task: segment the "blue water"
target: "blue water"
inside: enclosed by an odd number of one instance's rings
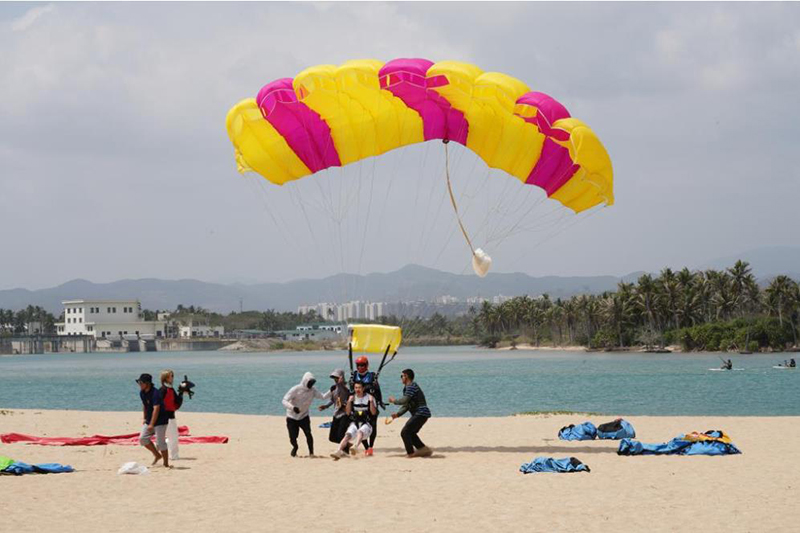
[[[500,416],[527,411],[564,410],[626,415],[800,415],[800,370],[775,370],[771,366],[789,358],[789,354],[733,356],[734,365],[744,371],[712,372],[721,362],[715,354],[640,354],[537,352],[497,352],[468,347],[405,348],[380,377],[385,396],[400,394],[399,373],[405,367],[413,368],[435,416]],[[55,354],[0,357],[0,408],[26,408],[92,410],[138,410],[140,406],[135,378],[143,371],[156,376],[164,367],[173,369],[178,380],[186,373],[197,385],[195,398],[185,401],[185,411],[283,415],[281,396],[309,370],[317,376],[322,391],[331,384],[328,375],[334,367],[346,368],[347,360],[344,353],[324,352],[279,353],[163,352],[119,354]]]

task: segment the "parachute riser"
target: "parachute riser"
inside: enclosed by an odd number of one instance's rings
[[[389,344],[386,348],[380,364],[378,369],[376,373],[376,382],[382,370],[388,363],[386,360],[388,354],[391,348],[391,344]],[[393,360],[394,356],[394,354],[392,358]],[[396,351],[393,353],[396,354]]]
[[[354,375],[355,377],[354,371],[353,358],[352,341],[348,345],[348,353],[349,365],[350,375],[349,388],[351,393],[355,392],[354,391]]]

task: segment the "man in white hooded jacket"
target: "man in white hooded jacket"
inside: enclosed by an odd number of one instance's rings
[[[316,380],[311,372],[306,372],[303,377],[301,383],[292,387],[283,398],[282,403],[286,408],[286,422],[292,447],[291,456],[296,457],[298,449],[297,438],[299,434],[301,428],[305,435],[310,456],[314,455],[314,445],[310,422],[309,410],[314,398],[324,399],[323,394],[314,387]]]

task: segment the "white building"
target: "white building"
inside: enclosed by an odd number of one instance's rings
[[[140,302],[136,300],[68,300],[61,302],[64,306],[64,321],[56,324],[58,335],[86,335],[98,338],[109,338],[120,339],[126,336],[139,336],[165,337],[165,323],[161,321],[145,321],[142,315]]]
[[[330,332],[336,335],[343,335],[346,328],[346,324],[326,323],[316,323],[312,324],[306,324],[300,325],[295,328],[298,331],[306,332],[313,331],[325,331]]]
[[[213,327],[206,325],[201,325],[197,326],[193,325],[181,326],[179,329],[179,337],[182,338],[201,337],[205,338],[212,337],[224,337],[224,326],[217,326]]]
[[[371,320],[377,320],[379,317],[384,316],[384,304],[381,302],[377,302],[369,303],[369,302],[364,305],[365,310],[365,314],[364,318]]]
[[[298,307],[298,313],[302,314],[306,314],[311,311],[315,311],[322,320],[345,322],[360,319],[365,319],[375,320],[379,317],[384,315],[385,303],[374,302],[350,301],[346,303],[341,304],[319,303],[315,305],[304,305]]]

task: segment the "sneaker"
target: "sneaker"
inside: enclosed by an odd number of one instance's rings
[[[296,447],[294,447],[290,453],[292,458],[297,456],[298,448]]]
[[[426,446],[425,446],[415,451],[415,456],[418,457],[430,457],[434,451],[431,449]]]
[[[369,449],[365,450],[365,456],[369,456],[369,457],[373,456],[373,448],[367,448]]]
[[[357,455],[357,449],[356,447],[352,447],[349,451],[350,455],[355,456]]]
[[[346,456],[345,452],[341,451],[338,451],[331,454],[329,455],[335,460],[333,461],[337,461],[342,458]]]

